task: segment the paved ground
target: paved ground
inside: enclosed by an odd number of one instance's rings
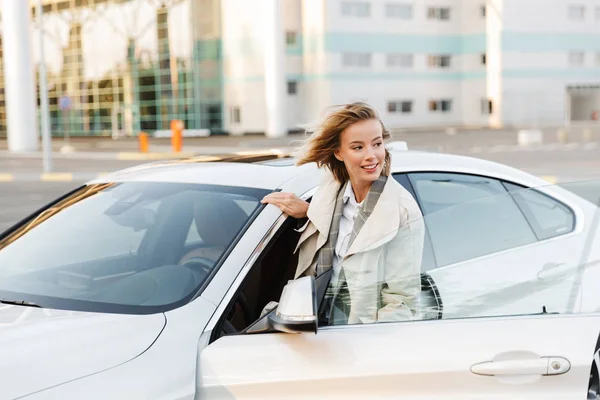
[[[34,182],[22,183],[13,182],[11,183],[0,183],[0,232],[8,228],[13,224],[24,218],[48,202],[77,187],[77,183],[52,183],[48,182],[40,183]]]

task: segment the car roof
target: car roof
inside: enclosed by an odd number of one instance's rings
[[[100,177],[90,183],[141,181],[211,184],[260,188],[270,190],[275,190],[291,179],[301,174],[319,174],[315,165],[294,166],[296,159],[288,153],[270,150],[207,156],[201,156],[148,163],[118,171]],[[392,172],[396,173],[416,171],[451,172],[490,176],[528,186],[545,185],[547,182],[530,174],[502,164],[466,156],[405,150],[407,151],[392,151]]]
[[[450,172],[488,176],[508,181],[527,186],[541,186],[548,185],[548,182],[534,175],[507,165],[473,157],[453,154],[424,152],[416,151],[392,152],[392,173],[405,172]]]
[[[301,167],[294,167],[293,159],[284,153],[269,151],[263,152],[254,152],[206,156],[200,156],[147,163],[103,175],[88,183],[123,182],[166,182],[204,184],[249,187],[273,190],[293,177],[315,168],[308,165]],[[277,161],[283,161],[282,166],[278,166]]]

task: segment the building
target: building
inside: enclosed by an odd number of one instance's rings
[[[318,118],[331,105],[363,100],[376,106],[390,128],[450,126],[494,126],[558,125],[595,119],[600,111],[600,0],[172,0],[44,0],[45,47],[52,131],[54,135],[127,135],[168,130],[172,119],[183,119],[187,130],[208,130],[213,134],[241,134],[266,131],[272,136],[296,130]],[[34,65],[40,63],[35,7],[38,0],[30,0]],[[4,75],[0,68],[0,135],[6,134]]]
[[[286,42],[287,110],[287,126],[291,129],[315,119],[330,105],[358,101],[368,101],[380,110],[389,127],[482,126],[501,127],[569,124],[596,118],[600,107],[600,0],[284,0],[283,17]],[[230,111],[227,129],[232,132],[260,131],[265,119],[263,104],[259,8],[255,2],[224,0],[224,47],[229,50],[225,54],[225,100]],[[233,39],[237,35],[248,41],[245,46],[238,45]]]

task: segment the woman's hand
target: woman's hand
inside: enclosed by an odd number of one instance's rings
[[[308,207],[309,209],[309,203],[299,198],[294,193],[274,192],[264,197],[261,203],[266,204],[272,204],[278,207],[284,213],[293,218],[299,219],[307,217]]]

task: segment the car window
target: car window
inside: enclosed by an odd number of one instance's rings
[[[535,232],[538,239],[542,240],[551,238],[572,232],[575,225],[575,216],[572,210],[564,204],[551,197],[536,190],[523,190],[523,187],[510,183],[505,183],[506,188],[511,191],[515,200],[530,223]]]
[[[374,238],[376,244],[366,244],[365,250],[347,258],[341,266],[340,278],[322,291],[324,298],[318,302],[321,326],[446,319],[530,315],[570,314],[580,312],[580,289],[583,281],[582,266],[594,266],[600,261],[600,255],[586,251],[597,242],[598,220],[592,218],[587,229],[564,237],[564,241],[559,244],[543,241],[533,246],[519,246],[515,257],[506,257],[506,253],[490,253],[485,257],[473,258],[463,263],[427,271],[423,267],[422,260],[425,230],[438,232],[436,239],[450,247],[459,248],[472,254],[488,252],[490,248],[507,248],[508,237],[494,233],[498,226],[489,223],[490,218],[476,211],[513,203],[514,192],[507,192],[494,196],[488,196],[447,207],[418,219],[392,232],[382,232]],[[458,214],[464,222],[442,232],[438,228],[441,221],[451,221]],[[588,305],[588,310],[596,311],[600,305],[596,295],[595,300]],[[475,225],[478,234],[486,237],[486,241],[478,239],[469,233]],[[483,250],[472,250],[482,245]],[[590,216],[595,215],[590,208]]]
[[[434,254],[438,267],[445,266],[518,246],[529,244],[537,241],[534,232],[511,196],[503,196],[498,194],[507,193],[501,182],[491,178],[459,174],[433,173],[416,173],[408,175],[425,215],[431,215],[428,219],[427,230],[430,236]],[[473,202],[472,207],[457,207],[453,213],[440,213],[443,209],[472,201],[480,199],[480,201]]]
[[[498,180],[486,177],[476,176],[464,174],[446,173],[426,173],[412,173],[408,175],[424,214],[432,213],[449,206],[467,202],[478,198],[500,194],[507,191]]]
[[[193,294],[208,276],[260,206],[260,201],[269,191],[216,185],[146,182],[128,182],[87,185],[34,217],[0,239],[0,297],[32,301],[46,307],[89,311],[146,313],[169,309]],[[195,232],[201,242],[185,247],[191,232]]]
[[[197,224],[201,223],[196,216],[194,216],[190,225],[185,243],[186,246],[194,245],[198,245],[204,242],[204,241],[199,232],[203,229]],[[232,201],[236,204],[237,208],[248,216],[252,214],[256,209],[258,205],[255,199],[247,199],[241,197]]]

